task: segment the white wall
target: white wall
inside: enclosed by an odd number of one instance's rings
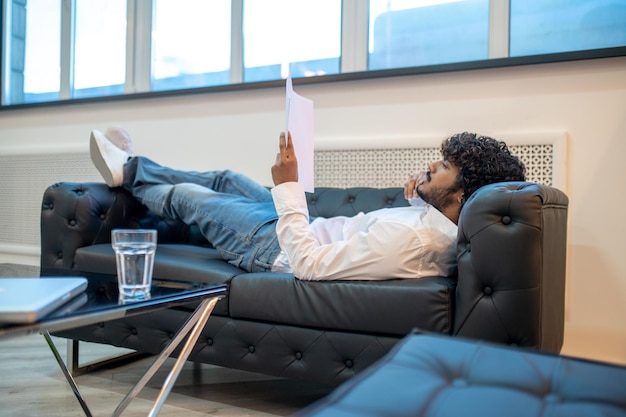
[[[489,134],[559,131],[568,133],[568,182],[566,190],[569,196],[568,302],[565,345],[562,353],[626,364],[626,269],[624,265],[626,226],[622,218],[626,201],[623,182],[626,147],[626,57],[608,59],[357,81],[294,87],[299,93],[315,101],[315,135],[320,140],[336,139],[351,142],[373,137],[444,136],[466,130]],[[284,126],[284,90],[279,88],[257,90],[30,109],[0,112],[0,155],[24,148],[86,150],[89,131],[93,128],[104,129],[110,125],[124,125],[133,135],[136,150],[165,164],[186,169],[208,169],[231,168],[248,174],[265,184],[270,184],[269,168],[274,160],[278,134]]]

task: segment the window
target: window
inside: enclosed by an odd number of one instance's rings
[[[123,94],[125,81],[126,55],[126,0],[75,0],[76,11],[74,43],[73,78],[70,82],[71,97],[76,98],[114,95]],[[36,44],[32,47],[37,49]]]
[[[154,25],[152,33],[152,67],[151,82],[152,90],[168,90],[229,84],[230,80],[231,28],[231,13],[230,0],[154,0]]]
[[[369,27],[369,70],[420,66],[488,59],[489,39],[489,0],[370,0]]]
[[[244,82],[272,80],[284,78],[290,73],[294,77],[304,77],[339,73],[341,48],[341,0],[296,1],[292,0],[245,0],[243,12],[243,63],[244,69],[243,78]]]
[[[19,49],[23,51],[24,61],[20,62],[19,58],[11,60],[11,78],[13,82],[10,86],[10,91],[13,102],[53,101],[59,99],[60,81],[60,43],[61,13],[60,0],[30,0],[28,4],[29,13],[18,14],[25,17],[25,28],[37,28],[37,30],[25,30],[24,48],[14,38],[10,48],[15,54]],[[22,22],[14,20],[13,24],[20,27]]]
[[[614,47],[626,45],[626,0],[580,0],[576,1],[566,0],[511,0],[510,56],[523,56]]]
[[[495,65],[506,65],[626,54],[626,0],[243,0],[1,0],[2,4],[2,59],[1,106],[13,106],[140,93],[221,87],[278,80],[290,73],[294,77],[324,77],[338,79],[440,71]]]

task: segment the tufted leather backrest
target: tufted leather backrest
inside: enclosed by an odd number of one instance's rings
[[[343,189],[337,188],[321,187],[315,189],[315,193],[307,193],[307,201],[310,215],[316,217],[353,216],[361,212],[368,212],[382,208],[399,207],[409,205],[404,197],[403,189],[397,188],[391,188],[381,189],[361,187]]]
[[[534,346],[546,351],[559,352],[563,342],[567,212],[568,199],[565,194],[554,188],[532,183],[513,182],[488,185],[472,195],[461,212],[458,239],[458,276],[453,334],[524,346]]]
[[[44,193],[41,216],[41,267],[46,268],[55,268],[70,269],[74,268],[74,253],[78,248],[91,245],[110,242],[110,236],[112,228],[153,228],[158,230],[158,243],[184,243],[205,246],[210,245],[196,227],[161,219],[155,215],[137,201],[129,192],[122,188],[109,188],[105,183],[87,183],[61,182],[48,187]],[[361,211],[365,212],[384,207],[407,206],[402,189],[396,188],[385,189],[363,188],[337,189],[333,188],[317,188],[314,193],[306,194],[311,216],[331,217],[337,215],[351,216]]]

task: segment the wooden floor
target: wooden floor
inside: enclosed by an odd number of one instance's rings
[[[188,362],[183,369],[159,416],[193,417],[198,416],[287,416],[329,393],[333,388],[325,385],[283,379],[202,364],[195,364]],[[0,416],[33,416],[60,417],[85,416],[44,339],[40,334],[28,336],[0,339]],[[149,367],[154,359],[148,358],[127,365],[101,370],[77,377],[76,381],[81,392],[94,416],[108,416]],[[162,368],[124,412],[123,416],[144,416],[148,414],[175,359],[168,359]],[[81,360],[89,361],[109,355],[129,352],[108,346],[95,344],[81,344]],[[66,339],[52,337],[61,355],[65,355]],[[11,269],[7,274],[7,264],[0,264],[0,275],[16,275]]]
[[[300,381],[293,381],[206,365],[186,363],[159,416],[287,416],[330,392],[331,387]],[[43,337],[39,335],[0,340],[0,416],[31,416],[64,417],[84,415]],[[153,362],[149,357],[143,360],[116,368],[102,370],[75,378],[80,390],[94,416],[108,416]],[[164,370],[157,373],[153,379],[130,405],[122,416],[144,416],[148,414],[174,360],[168,359],[164,365]],[[102,354],[113,353],[112,348],[98,345],[89,345],[90,359]],[[53,338],[58,350],[64,355],[66,343],[65,339]]]

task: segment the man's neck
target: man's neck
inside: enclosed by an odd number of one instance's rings
[[[444,208],[439,210],[445,215],[443,216],[445,216],[450,219],[453,223],[458,225],[459,217],[460,216],[461,204],[457,202],[448,205]]]

